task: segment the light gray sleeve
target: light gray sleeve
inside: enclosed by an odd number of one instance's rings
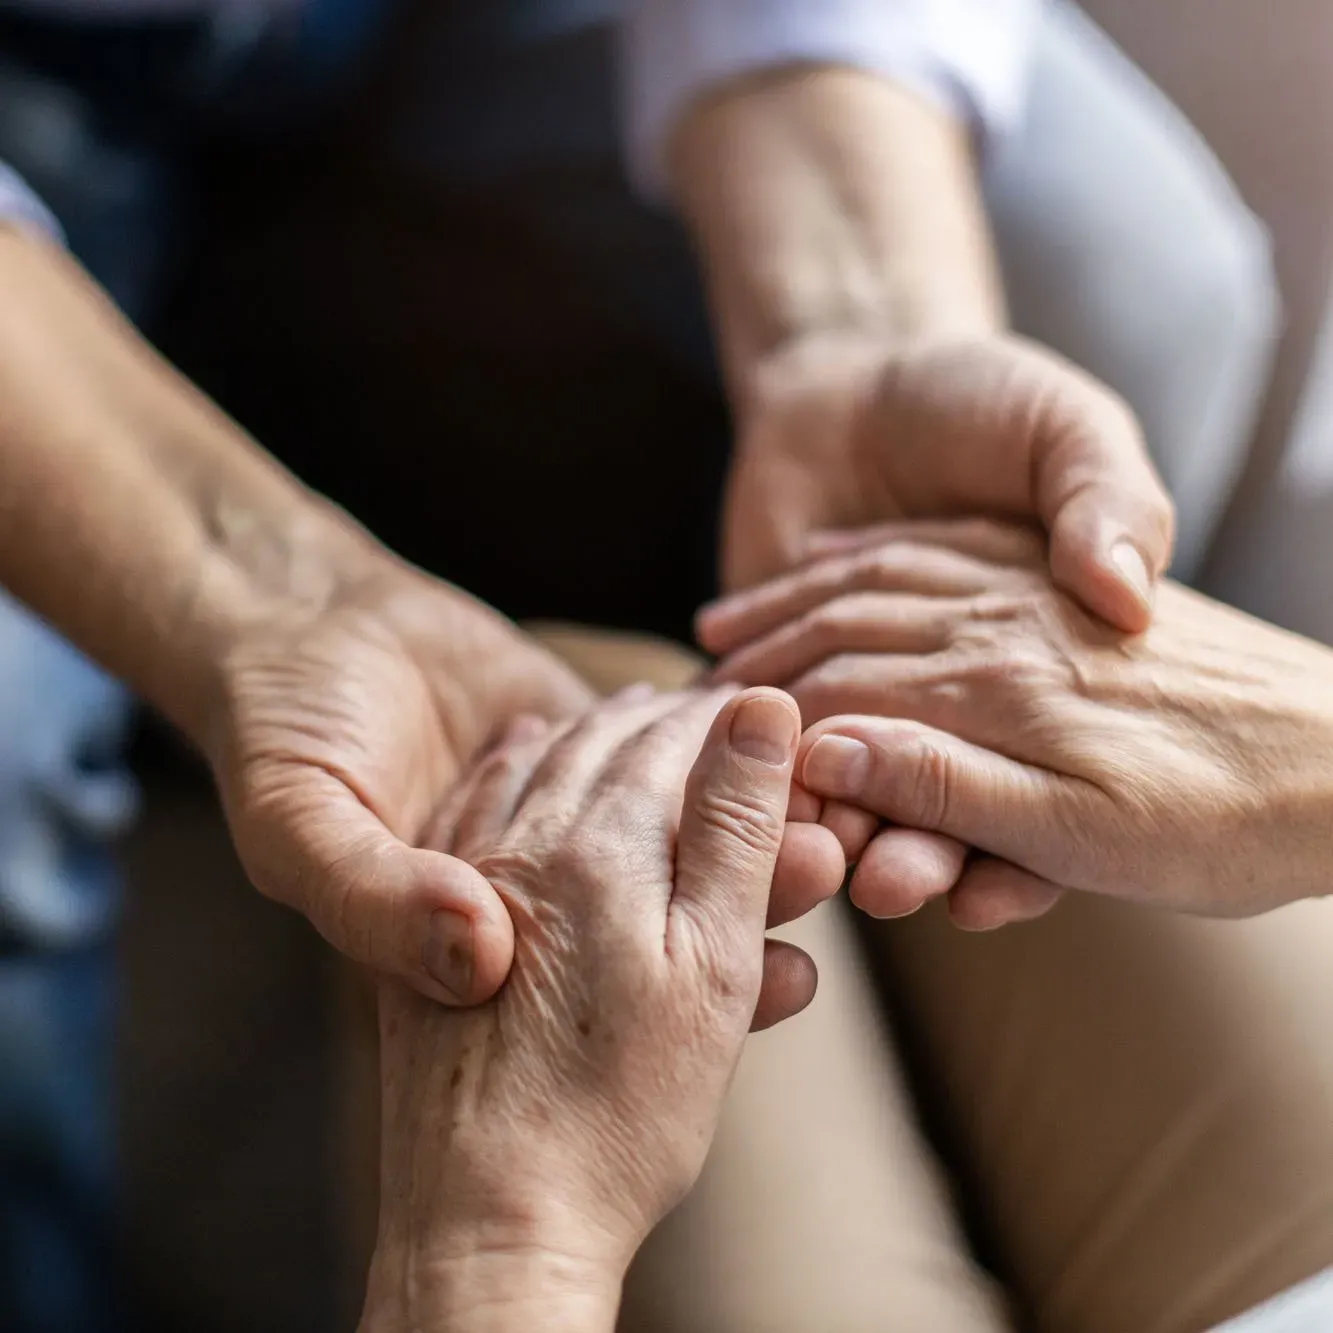
[[[1279,1296],[1259,1309],[1217,1329],[1214,1333],[1326,1333],[1333,1328],[1333,1270],[1329,1270],[1284,1295]]]
[[[1022,107],[1028,58],[1044,0],[628,0],[622,22],[622,71],[629,166],[636,185],[652,198],[665,195],[662,149],[671,125],[688,104],[711,85],[758,69],[801,62],[842,64],[881,74],[908,85],[971,123],[983,138],[1004,132],[1017,119]]]
[[[17,173],[5,163],[0,162],[0,221],[14,223],[24,228],[43,233],[63,244],[64,236],[57,219]]]

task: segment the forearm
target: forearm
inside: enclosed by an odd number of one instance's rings
[[[903,341],[991,332],[1005,321],[1002,293],[967,129],[952,117],[883,78],[846,68],[805,66],[777,70],[723,87],[685,112],[668,143],[668,165],[675,199],[692,231],[704,266],[726,369],[735,395],[760,357],[806,335],[849,330]]]
[[[320,607],[375,549],[369,538],[339,511],[302,487],[147,346],[75,264],[48,243],[0,226],[0,509],[0,581],[202,743],[218,665],[242,625],[281,606],[291,614]]]

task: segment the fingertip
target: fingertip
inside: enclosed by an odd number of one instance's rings
[[[1063,897],[1063,891],[1057,886],[1010,863],[984,857],[973,865],[949,895],[947,911],[951,922],[959,929],[968,933],[990,933],[1008,926],[1036,921],[1051,911]]]
[[[483,1003],[494,997],[508,979],[514,956],[514,938],[511,918],[502,901],[495,894],[493,902],[473,919],[472,926],[473,952],[471,989],[464,1003],[471,1005]]]
[[[1060,511],[1051,533],[1050,563],[1053,579],[1092,611],[1117,629],[1130,633],[1142,633],[1151,624],[1157,581],[1170,562],[1172,522],[1168,505],[1162,516],[1139,496],[1131,504],[1120,490],[1094,487],[1084,491]]]
[[[825,802],[820,822],[837,840],[848,863],[855,863],[860,859],[879,827],[881,822],[877,816],[853,805],[831,800]]]
[[[490,882],[470,865],[447,856],[448,866],[430,866],[432,873],[415,889],[409,915],[417,922],[414,944],[409,950],[406,976],[417,988],[442,1003],[465,1007],[483,1003],[493,997],[508,977],[514,954],[513,925],[506,906]]]
[[[809,1006],[817,991],[818,971],[812,958],[803,950],[785,941],[766,940],[764,946],[763,978],[751,1026],[751,1032],[762,1031],[794,1016]]]
[[[849,888],[849,895],[853,904],[872,918],[884,920],[901,918],[913,914],[930,901],[948,893],[957,883],[965,865],[966,848],[953,839],[913,829],[891,828],[883,831],[872,840],[858,863]]]
[[[1132,634],[1142,633],[1150,626],[1153,612],[1153,592],[1145,591],[1137,576],[1127,577],[1124,571],[1114,564],[1109,550],[1103,555],[1066,550],[1053,545],[1051,571],[1054,581],[1074,597],[1089,611],[1117,630]]]
[[[696,641],[707,652],[716,655],[724,651],[726,642],[726,627],[732,619],[731,599],[723,599],[706,604],[694,616],[694,630]]]
[[[839,892],[846,875],[846,860],[836,839],[827,829],[815,824],[787,823],[773,876],[766,926],[772,928],[797,919]]]
[[[654,699],[659,692],[652,682],[646,681],[638,681],[620,688],[604,702],[611,705],[617,705],[636,706]]]

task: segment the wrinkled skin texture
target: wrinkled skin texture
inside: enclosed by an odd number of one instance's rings
[[[523,720],[452,798],[429,836],[469,857],[499,893],[515,922],[515,962],[508,983],[491,1003],[469,1011],[445,1011],[392,982],[381,988],[385,1151],[379,1270],[402,1268],[392,1256],[482,1245],[506,1252],[559,1251],[567,1263],[620,1273],[650,1228],[681,1198],[697,1176],[762,989],[778,994],[784,1013],[796,1012],[814,994],[814,964],[796,948],[764,941],[770,888],[783,832],[800,721],[791,700],[768,690],[733,699],[716,691],[655,699],[627,693],[561,730]],[[767,758],[749,757],[734,745],[738,716],[762,739]]]
[[[486,999],[504,981],[512,956],[512,931],[503,905],[484,878],[462,861],[423,847],[419,834],[467,763],[509,719],[522,712],[563,719],[590,705],[592,695],[572,673],[509,622],[452,587],[387,557],[308,616],[284,613],[249,629],[225,662],[223,701],[208,751],[245,869],[262,892],[305,913],[328,940],[350,957],[396,976],[443,1003],[470,1003]],[[452,975],[435,977],[427,969],[424,955],[432,913],[449,908],[463,918],[472,948]]]
[[[1148,625],[1151,591],[1127,583],[1111,552],[1127,540],[1147,568],[1139,582],[1155,580],[1169,565],[1174,527],[1173,508],[1148,458],[1134,415],[1111,391],[1050,351],[1007,335],[908,346],[881,343],[865,333],[810,336],[770,357],[748,386],[738,412],[740,430],[724,515],[723,584],[730,591],[746,588],[788,570],[810,553],[809,537],[821,529],[856,529],[885,520],[960,515],[1005,516],[1039,525],[1049,533],[1051,570],[1055,580],[1109,622],[1134,632]],[[707,618],[700,624],[703,646],[712,649]]]
[[[1174,585],[1164,583],[1151,629],[1139,637],[1113,631],[1051,585],[1026,534],[973,525],[923,531],[919,546],[905,527],[897,541],[812,564],[751,603],[723,677],[784,683],[818,724],[805,737],[798,775],[815,794],[852,802],[898,824],[942,833],[985,854],[962,865],[953,909],[980,925],[1011,901],[1070,887],[1214,916],[1244,916],[1328,891],[1333,849],[1333,653]],[[858,868],[863,895],[894,894],[871,845]],[[870,749],[858,773],[855,750],[826,744],[829,737],[861,741]]]

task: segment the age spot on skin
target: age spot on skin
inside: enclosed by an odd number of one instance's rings
[[[451,1076],[449,1088],[454,1091],[458,1088],[463,1078],[463,1068],[460,1062],[455,1068]]]
[[[590,1036],[592,1029],[591,1021],[587,1018],[583,1018],[578,1022],[577,1027],[580,1034],[584,1037]]]

